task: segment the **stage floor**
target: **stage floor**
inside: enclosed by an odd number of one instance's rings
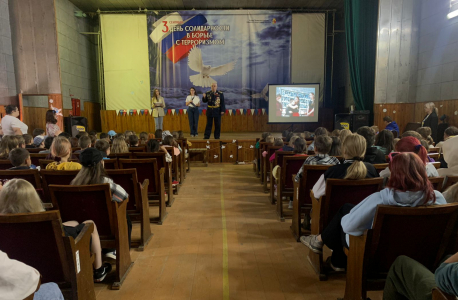
[[[235,140],[242,139],[253,139],[260,138],[262,134],[262,132],[241,132],[237,133],[235,132],[229,133],[225,132],[227,133],[221,133],[220,138],[222,140],[226,140],[231,139],[229,140],[237,139]],[[198,133],[200,134],[196,137],[191,137],[189,133],[185,133],[184,136],[189,139],[192,140],[200,140],[204,139],[204,134],[202,133]],[[281,137],[281,132],[272,132],[271,134],[275,137]],[[213,133],[212,134],[209,140],[214,140]]]

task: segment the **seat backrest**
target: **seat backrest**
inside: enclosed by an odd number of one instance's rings
[[[154,153],[150,152],[136,152],[138,153],[134,153],[134,158],[136,159],[155,158],[157,163],[158,169],[165,168],[166,168],[167,163],[166,162],[165,152],[158,152]]]
[[[17,178],[23,179],[29,182],[33,185],[35,189],[40,189],[42,188],[41,181],[38,170],[34,169],[28,169],[24,170],[0,170],[0,181],[4,183],[5,182],[12,179]]]
[[[116,159],[106,159],[102,160],[104,161],[104,167],[106,170],[111,169],[109,170],[114,169],[118,169],[118,160]]]
[[[50,170],[40,169],[40,173],[42,181],[42,185],[46,199],[50,202],[51,198],[49,190],[49,185],[53,184],[54,185],[70,185],[71,181],[75,178],[79,171],[80,170],[72,170],[64,171]]]
[[[440,149],[439,147],[430,147],[429,149],[428,147],[428,152],[431,153],[439,153]]]
[[[293,174],[297,174],[304,162],[307,158],[307,156],[288,156],[283,158],[283,163],[281,167],[281,179],[280,184],[282,184],[283,190],[288,189],[293,189],[294,185],[293,180],[292,178]]]
[[[325,172],[328,168],[333,165],[303,165],[303,172],[300,184],[300,189],[299,193],[300,199],[304,199],[303,202],[305,204],[311,204],[312,200],[310,196],[310,191],[318,180]]]
[[[32,164],[36,166],[39,166],[39,163],[40,159],[46,159],[46,157],[50,154],[42,153],[43,154],[37,153],[30,153],[30,156]]]
[[[383,163],[379,164],[373,164],[374,168],[376,169],[379,174],[389,166],[389,164],[387,163]]]
[[[115,218],[116,213],[112,209],[110,184],[106,184],[73,186],[69,185],[50,185],[48,186],[51,197],[53,208],[60,211],[61,217],[63,222],[74,220],[81,223],[87,220],[92,220],[96,225],[101,239],[113,239],[115,235],[115,230],[117,222]]]
[[[428,153],[428,156],[436,161],[438,161],[440,156],[440,154],[438,153]]]
[[[26,151],[27,149],[29,153],[39,153],[41,151],[47,150],[44,148],[27,148]]]
[[[146,151],[146,147],[142,146],[137,146],[139,147],[129,147],[129,152],[133,153],[136,152],[144,152]]]
[[[398,138],[398,132],[395,130],[390,131],[392,132],[394,138]]]
[[[7,170],[13,167],[14,167],[10,161],[8,160],[2,160],[4,159],[0,160],[0,170]]]
[[[20,261],[38,270],[42,278],[42,283],[52,282],[61,283],[70,281],[70,274],[68,266],[66,262],[66,252],[64,242],[62,238],[64,234],[60,219],[59,211],[51,211],[36,213],[0,215],[0,250],[8,254],[9,258]]]
[[[266,158],[268,163],[268,159],[278,150],[282,148],[282,146],[277,146],[270,145],[267,149],[267,153]]]
[[[159,193],[159,172],[156,159],[152,158],[145,159],[119,159],[119,169],[136,169],[137,173],[137,177],[139,182],[143,182],[145,179],[149,179],[148,193]]]
[[[443,188],[444,191],[451,186],[458,182],[458,176],[447,176],[445,179],[444,185]]]
[[[112,179],[115,183],[119,185],[128,193],[129,197],[129,201],[127,204],[127,211],[138,211],[141,207],[141,199],[139,195],[138,186],[137,174],[136,169],[119,169],[117,170],[106,170],[107,176]]]
[[[442,177],[429,177],[428,179],[432,184],[434,188],[434,190],[441,192],[443,188],[444,179],[446,178]]]
[[[422,126],[421,125],[420,123],[407,123],[407,124],[403,132],[410,131],[416,131],[416,129],[417,129]]]
[[[376,212],[372,229],[367,231],[366,249],[365,254],[369,263],[367,271],[372,274],[387,273],[395,259],[400,255],[405,255],[417,261],[433,272],[438,266],[445,253],[446,248],[458,217],[458,202],[453,204],[425,206],[417,207],[403,207],[379,205]]]
[[[36,166],[40,166],[41,171],[42,170],[45,170],[47,165],[53,162],[55,160],[40,159],[39,162],[40,163]]]
[[[282,166],[283,162],[283,158],[286,156],[293,156],[294,154],[294,152],[290,151],[282,151],[279,150],[275,151],[275,157],[274,164],[272,165],[276,166],[277,165]]]
[[[373,178],[358,180],[336,179],[326,179],[326,189],[325,196],[321,197],[320,203],[322,208],[320,218],[320,227],[325,228],[343,205],[348,203],[356,205],[372,194],[381,190],[384,178]]]
[[[128,159],[132,158],[132,154],[130,152],[128,153],[119,153],[113,154],[115,153],[110,153],[110,155],[108,155],[108,158],[113,159]]]

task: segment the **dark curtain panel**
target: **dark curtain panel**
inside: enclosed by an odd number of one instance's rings
[[[376,53],[378,13],[379,0],[345,0],[345,29],[349,62],[351,85],[357,110],[369,110],[373,114],[375,76],[376,57]]]

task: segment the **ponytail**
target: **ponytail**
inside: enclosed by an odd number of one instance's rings
[[[363,162],[361,157],[356,157],[354,158],[355,160],[354,161],[347,170],[346,177],[345,175],[344,179],[357,180],[366,178],[367,172],[367,168]]]
[[[366,139],[360,135],[356,134],[350,134],[344,139],[342,146],[342,152],[346,160],[347,159],[355,160],[354,161],[347,170],[346,177],[345,175],[344,179],[356,180],[363,179],[367,176],[367,168],[363,161],[365,155],[366,149]]]

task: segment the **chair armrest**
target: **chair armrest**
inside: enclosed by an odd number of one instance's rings
[[[350,245],[348,252],[346,250],[347,256],[347,267],[345,295],[344,299],[361,299],[360,296],[362,294],[365,300],[365,292],[363,286],[365,286],[366,278],[367,266],[365,266],[366,259],[365,256],[365,250],[367,239],[367,230],[364,235],[360,236],[355,236],[349,235],[349,241]]]
[[[321,233],[320,224],[321,209],[321,205],[320,200],[315,198],[313,191],[311,189],[310,194],[310,195],[312,203],[312,214],[311,219],[312,217],[311,230],[311,234],[316,235]],[[322,199],[323,197],[319,198]]]
[[[433,288],[432,293],[432,300],[456,300],[457,298],[457,297],[452,295],[446,294],[443,292],[438,288]]]
[[[79,248],[80,243],[84,243],[86,240],[90,241],[91,234],[93,233],[94,229],[94,224],[92,223],[85,223],[85,225],[82,230],[79,234],[74,241],[76,246],[78,246]],[[88,244],[89,246],[89,243]]]
[[[53,209],[53,204],[51,203],[43,203],[42,205],[45,210],[49,210]]]

